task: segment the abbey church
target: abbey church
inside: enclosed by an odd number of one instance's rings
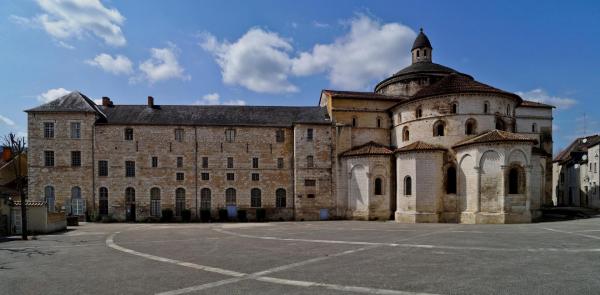
[[[186,210],[196,219],[204,212],[217,220],[221,210],[234,220],[243,209],[251,221],[261,210],[269,220],[318,220],[335,219],[392,220],[405,223],[439,222],[460,223],[527,223],[539,217],[541,206],[552,205],[552,106],[524,100],[517,95],[476,81],[472,76],[433,62],[433,46],[421,30],[412,47],[412,64],[377,84],[372,92],[322,90],[317,106],[302,107],[268,106],[228,106],[164,105],[150,96],[145,104],[124,105],[104,96],[101,106],[80,92],[74,92],[28,111],[29,175],[29,199],[46,202],[49,211],[62,211],[71,215],[93,217],[106,216],[123,221],[146,221],[160,218],[168,208],[179,219]]]

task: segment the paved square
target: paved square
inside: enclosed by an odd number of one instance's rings
[[[352,293],[375,294],[597,294],[600,289],[600,218],[573,221],[512,225],[412,224],[399,224],[391,222],[359,222],[353,221],[217,224],[84,224],[62,234],[39,236],[37,240],[26,241],[10,240],[0,242],[0,294],[317,294],[341,294]]]

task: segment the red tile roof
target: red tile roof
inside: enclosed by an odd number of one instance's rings
[[[514,133],[505,131],[497,130],[492,130],[487,132],[486,132],[465,140],[454,145],[453,147],[458,147],[473,144],[483,143],[500,142],[529,142],[533,143],[537,141],[532,138],[522,134]]]
[[[520,106],[523,107],[527,107],[546,108],[557,108],[554,106],[550,105],[533,101],[531,101],[523,100]]]
[[[487,93],[500,94],[520,100],[522,99],[516,94],[501,90],[480,82],[476,81],[471,77],[463,74],[452,73],[428,87],[423,88],[414,95],[414,98],[430,97],[431,96],[452,94],[467,93]]]
[[[361,156],[368,155],[389,155],[394,154],[392,150],[386,146],[372,141],[368,142],[368,143],[354,147],[340,155],[343,157]]]
[[[405,152],[422,151],[446,151],[447,149],[441,146],[427,143],[421,141],[417,141],[415,142],[410,144],[406,146],[396,149],[395,153],[396,152],[401,153]]]

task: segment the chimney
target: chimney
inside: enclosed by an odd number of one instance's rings
[[[2,160],[6,162],[9,161],[12,155],[11,153],[11,149],[8,147],[3,147],[2,154]]]
[[[108,107],[112,106],[112,102],[109,97],[102,97],[102,106]]]
[[[148,96],[148,107],[153,108],[154,108],[154,98],[152,96]]]

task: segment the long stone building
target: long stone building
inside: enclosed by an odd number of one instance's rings
[[[411,222],[503,223],[528,222],[537,217],[542,206],[552,204],[552,106],[523,100],[518,95],[478,82],[471,76],[432,62],[432,44],[421,30],[412,47],[412,64],[377,84],[373,92],[322,90],[318,106],[302,107],[258,106],[182,106],[157,104],[151,96],[145,105],[120,105],[105,96],[99,106],[82,93],[74,92],[28,111],[29,173],[29,198],[46,199],[50,210],[61,210],[74,215],[108,215],[120,220],[143,220],[160,217],[162,209],[171,208],[178,217],[186,208],[196,217],[201,210],[211,210],[214,217],[221,208],[235,216],[237,210],[246,210],[252,219],[258,207],[264,209],[269,220],[311,220],[343,218]]]

